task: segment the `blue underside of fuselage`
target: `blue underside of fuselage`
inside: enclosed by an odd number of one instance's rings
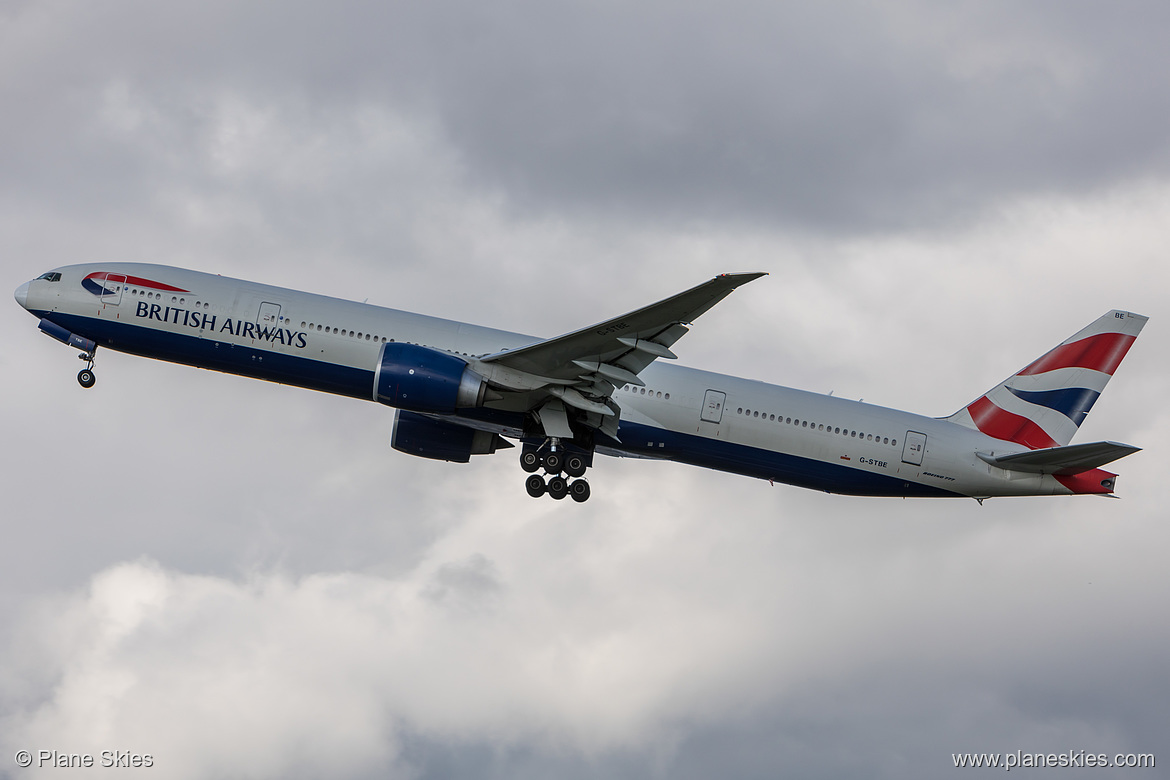
[[[85,317],[57,312],[32,312],[103,346],[116,351],[372,401],[373,370],[364,370],[265,349],[131,325],[117,320]],[[765,449],[623,421],[619,429],[620,443],[598,433],[595,443],[613,450],[672,461],[834,493],[866,496],[955,497],[960,494],[882,474]],[[523,414],[475,408],[465,416],[515,429],[523,428]]]

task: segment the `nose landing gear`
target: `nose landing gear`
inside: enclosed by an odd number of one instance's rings
[[[87,364],[85,368],[80,371],[77,376],[77,380],[81,387],[88,389],[93,387],[96,382],[96,377],[93,370],[95,359],[96,348],[89,352],[78,354],[79,359],[85,360]]]

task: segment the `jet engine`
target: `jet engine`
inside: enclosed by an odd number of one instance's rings
[[[483,378],[471,369],[465,361],[455,355],[418,345],[400,342],[390,342],[385,345],[375,374],[376,400],[381,403],[410,411],[429,413],[453,413],[456,409],[480,407],[485,401],[500,397],[489,389]]]
[[[471,455],[494,453],[497,448],[506,448],[515,446],[499,435],[433,419],[408,411],[397,412],[391,444],[393,449],[420,457],[455,462],[468,462]]]

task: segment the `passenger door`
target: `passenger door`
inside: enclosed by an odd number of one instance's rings
[[[925,446],[927,439],[926,435],[918,432],[908,431],[906,434],[902,458],[902,462],[921,466],[925,450]]]
[[[721,418],[725,404],[726,396],[724,392],[708,389],[705,394],[701,414],[701,420],[717,424],[721,422]]]
[[[259,308],[256,323],[260,328],[271,328],[279,326],[281,320],[280,316],[281,308],[280,304],[269,302],[262,302]]]

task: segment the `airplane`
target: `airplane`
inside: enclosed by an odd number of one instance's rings
[[[668,460],[838,494],[897,497],[971,497],[1113,494],[1117,475],[1099,468],[1140,448],[1111,441],[1069,443],[1149,318],[1113,309],[950,416],[936,418],[673,364],[673,347],[699,316],[763,272],[723,274],[657,303],[554,338],[541,339],[486,327],[150,263],[96,263],[60,267],[18,287],[15,300],[38,319],[40,331],[78,350],[86,364],[76,377],[83,388],[94,386],[97,347],[377,402],[396,409],[391,447],[414,456],[456,462],[520,445],[519,458],[529,496],[586,501],[592,492],[585,474],[596,454]]]

